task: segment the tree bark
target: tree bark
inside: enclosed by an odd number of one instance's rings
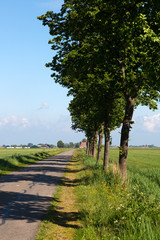
[[[126,98],[127,102],[126,103],[125,116],[123,122],[121,133],[120,149],[119,154],[119,168],[122,174],[123,182],[124,185],[127,177],[127,161],[128,147],[129,133],[131,125],[132,116],[133,116],[134,109],[136,98],[132,98],[129,96],[127,97]]]
[[[107,173],[109,166],[109,156],[110,142],[110,129],[111,128],[107,127],[106,126],[104,134],[105,138],[104,151],[104,159],[103,164],[103,168]]]
[[[91,156],[92,154],[92,140],[90,136],[89,142],[88,145],[89,143],[88,150],[88,155]]]
[[[99,135],[98,148],[97,161],[98,162],[102,161],[101,160],[101,153],[102,147],[103,133],[103,124],[102,127],[100,131],[99,130]]]
[[[89,155],[89,140],[87,138],[87,143],[86,146],[87,144],[86,154]]]
[[[93,150],[92,155],[95,159],[96,158],[97,148],[97,143],[98,131],[96,131],[94,136],[93,137],[93,148],[92,152]]]

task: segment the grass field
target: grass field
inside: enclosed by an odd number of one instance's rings
[[[16,170],[21,167],[24,167],[28,165],[36,162],[46,158],[57,154],[61,152],[67,150],[65,149],[0,149],[0,175],[4,175]]]
[[[76,190],[78,197],[80,206],[81,218],[83,222],[83,227],[77,231],[75,238],[77,240],[85,239],[86,240],[110,240],[114,239],[119,240],[160,240],[160,227],[159,229],[160,221],[160,149],[155,149],[129,148],[128,166],[128,182],[125,187],[121,185],[121,179],[118,173],[113,173],[112,166],[116,166],[114,162],[118,163],[118,149],[111,148],[110,153],[110,157],[111,167],[107,174],[102,170],[102,165],[97,165],[95,160],[82,154],[80,163],[84,165],[85,171],[80,172],[81,183]]]
[[[129,148],[128,155],[128,166],[135,166],[138,168],[148,168],[152,167],[156,168],[160,168],[160,148]],[[111,148],[110,151],[110,161],[113,162],[118,162],[119,153],[119,149],[117,148]]]

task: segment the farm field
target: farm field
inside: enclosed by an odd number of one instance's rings
[[[110,148],[110,169],[107,174],[102,170],[102,166],[97,166],[96,161],[82,153],[81,161],[85,167],[85,171],[80,172],[81,183],[77,189],[77,193],[80,204],[80,211],[82,213],[83,228],[77,231],[75,239],[78,240],[82,239],[89,240],[115,239],[120,240],[160,240],[160,234],[159,226],[160,222],[160,149],[158,148],[153,149],[147,148],[144,149],[140,148],[129,148],[128,167],[128,179],[126,186],[122,186],[120,175],[111,169],[118,163],[118,148]]]
[[[49,157],[57,154],[61,152],[66,151],[66,149],[0,149],[0,175],[3,175],[8,174],[8,173],[18,169],[18,168],[23,167]]]
[[[160,148],[129,148],[128,155],[128,166],[132,166],[138,168],[144,168],[146,169],[151,167],[156,168],[160,168]],[[119,154],[119,149],[117,148],[110,148],[110,161],[113,162],[118,162]]]

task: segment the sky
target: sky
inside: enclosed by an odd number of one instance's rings
[[[76,132],[71,129],[71,120],[69,112],[67,109],[71,98],[67,96],[67,90],[56,84],[51,76],[51,70],[45,67],[46,63],[51,61],[54,53],[47,41],[52,38],[48,32],[48,27],[42,25],[42,22],[37,19],[37,16],[44,14],[48,11],[58,12],[63,2],[62,0],[6,0],[2,0],[0,7],[0,27],[1,31],[0,44],[0,81],[1,85],[0,92],[0,145],[7,144],[26,144],[30,142],[35,144],[44,143],[56,144],[60,139],[64,142],[80,142],[84,137],[83,133]],[[138,107],[134,114],[134,119],[135,123],[130,134],[130,145],[134,145],[153,144],[160,147],[160,110],[154,112],[145,107]],[[120,128],[111,134],[113,145],[119,145],[120,139]]]

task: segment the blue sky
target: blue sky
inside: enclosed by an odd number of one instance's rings
[[[0,145],[5,144],[26,144],[29,142],[36,144],[42,142],[56,144],[60,139],[66,142],[76,142],[81,141],[84,135],[71,130],[71,122],[69,113],[67,109],[70,99],[66,95],[68,91],[59,85],[54,83],[54,80],[50,77],[51,73],[50,69],[45,67],[45,63],[49,62],[52,58],[53,52],[48,44],[50,38],[47,27],[42,26],[41,21],[37,20],[37,16],[44,14],[48,10],[58,11],[63,1],[59,0],[9,0],[2,0],[0,7],[1,12],[0,17],[1,40],[0,49],[0,64],[1,68],[0,75],[1,90],[0,95]],[[135,122],[130,135],[130,144],[154,144],[160,147],[160,142],[159,138],[160,132],[160,111],[151,112],[147,107],[140,107],[135,112],[134,118]],[[112,133],[113,144],[119,145],[119,135],[118,130]]]

